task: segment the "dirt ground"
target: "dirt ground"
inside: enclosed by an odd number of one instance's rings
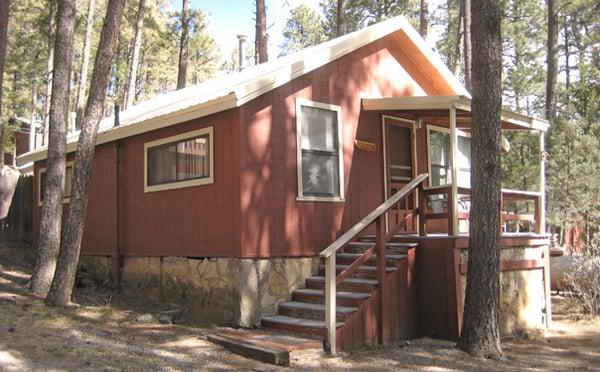
[[[67,309],[55,309],[46,307],[43,302],[26,294],[26,284],[30,276],[32,257],[29,251],[0,247],[0,371],[55,370],[174,370],[277,370],[281,368],[243,358],[205,340],[205,335],[215,329],[159,323],[156,314],[166,306],[158,304],[150,308],[140,308],[107,290],[96,287],[78,288],[75,300],[80,306]],[[301,369],[412,370],[418,369],[431,371],[446,370],[600,370],[600,319],[592,319],[570,314],[563,300],[558,296],[554,300],[555,321],[551,329],[502,341],[506,360],[499,362],[474,359],[455,348],[454,343],[424,338],[405,344],[379,348],[366,349],[332,358],[313,354],[298,355],[293,358],[293,367]],[[149,313],[156,315],[149,321],[139,321],[140,315]]]

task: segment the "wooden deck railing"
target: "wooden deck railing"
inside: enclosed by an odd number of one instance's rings
[[[341,283],[352,274],[371,257],[376,253],[377,277],[381,293],[379,297],[380,321],[380,330],[379,334],[380,342],[384,343],[389,332],[389,314],[386,310],[389,300],[382,289],[386,281],[386,246],[396,233],[406,227],[406,221],[416,215],[417,210],[413,210],[405,214],[403,218],[397,219],[389,225],[387,234],[385,228],[385,214],[390,211],[395,210],[398,214],[406,208],[402,202],[418,187],[422,190],[422,183],[428,178],[428,174],[421,174],[407,184],[401,189],[327,247],[319,255],[325,259],[325,320],[327,331],[327,340],[329,351],[333,356],[336,352],[336,286]],[[375,243],[370,247],[347,268],[339,274],[336,274],[336,252],[358,237],[360,233],[373,224],[375,222],[376,234]]]
[[[517,190],[501,189],[501,209],[502,213],[501,220],[501,225],[509,221],[527,221],[533,224],[536,233],[543,233],[544,229],[541,222],[543,212],[541,208],[542,202],[542,194],[538,192],[523,191]],[[447,219],[449,232],[453,231],[454,220],[451,207],[455,201],[452,199],[451,185],[440,187],[434,187],[426,189],[419,195],[420,199],[419,205],[423,208],[424,212],[420,220],[420,235],[427,235],[427,220],[438,219]],[[504,202],[509,200],[516,201],[534,201],[534,214],[509,213],[504,210]],[[427,207],[430,197],[436,195],[442,195],[446,205],[443,212],[428,212]],[[456,202],[465,201],[464,196],[470,196],[471,188],[458,187],[459,200]],[[459,210],[458,215],[456,220],[469,220],[469,210]]]

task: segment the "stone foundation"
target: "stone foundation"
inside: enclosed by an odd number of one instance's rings
[[[179,304],[185,307],[188,318],[198,324],[211,324],[250,327],[259,325],[261,316],[274,314],[278,303],[289,300],[292,290],[303,287],[305,279],[316,273],[318,266],[318,258],[280,258],[258,259],[218,258],[197,259],[181,257],[124,257],[121,269],[121,289],[125,295],[144,301],[159,301]],[[110,258],[82,256],[81,262],[86,271],[98,279],[103,278],[110,279]]]
[[[543,273],[542,269],[533,269],[529,270],[509,271],[500,272],[501,282],[500,317],[501,333],[506,336],[522,330],[542,328],[544,324],[544,292]],[[541,259],[542,249],[529,247],[502,248],[501,260],[513,260],[536,259]],[[461,280],[464,306],[464,295],[466,287],[466,276],[462,276]],[[468,252],[462,252],[461,262],[466,262]]]

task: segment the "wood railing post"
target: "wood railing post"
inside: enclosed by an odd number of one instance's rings
[[[423,187],[421,183],[418,189],[418,193],[419,201],[418,205],[419,211],[418,219],[419,223],[419,236],[426,236],[427,234],[426,226],[427,204],[427,198]]]
[[[544,232],[544,227],[542,221],[542,195],[540,195],[535,198],[534,203],[534,216],[535,232],[539,234],[545,233]]]
[[[330,355],[336,355],[336,255],[335,253],[325,258],[325,267],[326,271],[325,276],[325,318],[327,333],[327,339]]]
[[[451,189],[447,194],[448,214],[448,235],[455,235],[456,230],[455,229],[455,225],[454,225],[456,220],[455,217],[456,209],[455,207],[456,201],[454,197],[454,194]]]
[[[386,265],[386,242],[385,237],[386,235],[383,220],[380,216],[376,221],[376,233],[377,267],[377,276],[379,284],[380,293],[379,300],[380,320],[379,337],[381,345],[386,345],[389,339],[390,329],[389,324],[389,298],[387,294]]]

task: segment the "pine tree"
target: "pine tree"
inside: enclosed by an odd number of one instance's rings
[[[82,62],[81,63],[79,78],[79,83],[76,101],[76,127],[80,129],[84,108],[85,96],[87,85],[87,81],[92,39],[92,35],[94,23],[94,16],[96,0],[89,0],[86,24],[86,29],[83,44]]]
[[[267,29],[266,22],[266,13],[265,0],[255,0],[256,12],[256,23],[255,27],[256,31],[255,38],[255,64],[259,64],[264,63],[268,61]]]
[[[137,75],[137,71],[139,63],[139,58],[142,41],[142,39],[145,11],[145,0],[139,0],[138,6],[138,10],[135,34],[134,43],[128,78],[126,100],[123,108],[125,109],[133,105],[135,98]]]
[[[58,5],[56,38],[54,52],[53,71],[48,150],[45,178],[45,187],[43,191],[43,198],[36,265],[32,275],[30,290],[34,295],[45,296],[49,289],[56,266],[56,261],[59,251],[61,237],[62,203],[65,178],[66,156],[68,111],[69,103],[69,85],[76,11],[74,0],[60,0]]]
[[[189,29],[190,11],[190,7],[189,0],[183,0],[183,3],[181,17],[181,38],[179,60],[179,66],[177,82],[177,89],[181,89],[186,86],[187,78],[187,72],[189,60],[188,48],[189,46]]]
[[[4,141],[3,108],[3,86],[4,68],[6,57],[6,53],[8,37],[8,26],[10,6],[10,0],[0,0],[0,168],[4,166]]]
[[[75,280],[76,269],[78,265],[88,200],[93,158],[99,122],[103,116],[103,111],[112,60],[114,56],[125,5],[125,0],[109,0],[103,28],[95,60],[89,96],[82,122],[82,126],[75,159],[73,175],[73,182],[67,219],[56,270],[51,287],[45,302],[52,306],[64,306],[70,303]]]
[[[283,30],[284,42],[281,46],[282,54],[287,54],[315,45],[322,43],[326,40],[324,25],[320,14],[303,4],[291,10],[290,16],[286,22]]]
[[[471,34],[473,45],[473,65],[472,142],[471,204],[469,230],[469,250],[463,324],[458,346],[474,356],[498,359],[502,357],[499,328],[500,296],[500,209],[500,151],[501,137],[500,114],[502,106],[501,74],[502,70],[502,50],[500,25],[501,9],[499,2],[492,0],[473,0]]]

